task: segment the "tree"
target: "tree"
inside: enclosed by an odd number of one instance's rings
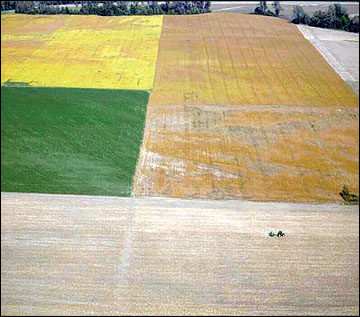
[[[157,1],[150,1],[149,4],[149,9],[151,9],[152,11],[151,15],[152,14],[162,14],[163,12]],[[148,11],[151,12],[150,10]]]
[[[115,11],[115,8],[112,2],[110,1],[105,1],[100,9],[101,15],[108,16],[114,15]]]
[[[309,24],[310,22],[310,17],[306,14],[301,6],[297,5],[296,5],[293,10],[291,22],[297,24]]]
[[[266,13],[267,7],[267,2],[265,1],[260,1],[259,4],[259,6],[255,8],[255,13],[257,14],[264,15]]]
[[[273,1],[272,5],[274,9],[276,17],[277,16],[279,16],[280,12],[282,9],[281,4],[280,6],[280,1]]]
[[[350,193],[348,187],[345,185],[344,185],[342,190],[343,191],[339,193],[341,197],[345,200],[345,203],[352,204],[358,204],[359,200],[358,196],[352,193]]]
[[[210,10],[211,2],[212,1],[205,1],[204,10],[206,12],[212,12]]]
[[[267,10],[267,1],[260,1],[259,7],[262,13],[264,14]]]
[[[15,12],[18,13],[33,13],[35,12],[35,8],[34,1],[16,1],[15,8]]]
[[[163,12],[168,13],[170,9],[170,1],[166,1],[162,4],[160,5],[162,6],[160,6],[163,11]]]
[[[130,14],[133,15],[137,13],[137,9],[135,5],[132,3],[131,4],[129,10]]]
[[[349,31],[359,33],[359,15],[355,16],[351,19],[351,20],[349,28]]]
[[[335,16],[339,18],[346,17],[350,16],[348,14],[348,13],[347,9],[344,7],[339,3],[335,3],[334,5],[330,5],[330,7],[332,7],[335,13]]]
[[[319,10],[316,10],[313,15],[310,19],[310,21],[309,25],[317,27],[329,28],[329,21],[327,13],[323,11]]]
[[[259,6],[255,8],[255,13],[260,15],[275,16],[277,15],[272,12],[272,11],[268,9],[266,1],[260,1]]]
[[[340,3],[336,3],[329,6],[326,12],[319,10],[315,11],[311,18],[304,12],[303,8],[299,6],[295,6],[293,12],[293,18],[291,22],[298,24],[299,23],[307,24],[312,26],[319,27],[327,28],[338,29],[359,33],[359,16],[357,16],[350,18],[346,8],[342,7]]]
[[[351,22],[350,18],[346,9],[346,8],[342,7],[340,3],[335,3],[334,5],[330,5],[328,9],[327,14],[329,22],[329,28],[338,29],[348,29]]]

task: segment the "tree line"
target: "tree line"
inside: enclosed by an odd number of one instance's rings
[[[33,14],[82,14],[87,15],[89,14],[105,16],[136,15],[154,15],[171,14],[175,15],[182,14],[200,14],[210,12],[211,1],[162,1],[160,4],[159,1],[75,1],[1,1],[1,3],[6,2],[12,2],[16,13]],[[74,5],[70,7],[66,5]]]
[[[306,24],[312,26],[326,28],[343,30],[352,32],[359,33],[359,15],[355,16],[352,19],[349,15],[346,8],[345,8],[338,3],[334,3],[328,7],[327,11],[323,11],[319,10],[315,11],[311,17],[306,13],[304,12],[303,8],[299,6],[295,6],[293,10],[293,18],[291,22],[297,24]]]
[[[304,12],[303,7],[298,5],[294,7],[291,22],[297,24],[306,24],[310,26],[343,30],[353,32],[359,33],[359,17],[358,15],[351,18],[348,13],[346,8],[345,8],[338,3],[334,3],[328,7],[327,11],[323,11],[319,10],[315,11],[312,16]],[[272,4],[274,11],[270,10],[267,4],[267,1],[260,1],[258,6],[255,9],[255,14],[265,15],[270,16],[279,16],[281,10],[283,10],[280,4],[280,1],[273,1]]]

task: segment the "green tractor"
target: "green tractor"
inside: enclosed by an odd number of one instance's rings
[[[275,235],[278,237],[284,237],[285,235],[285,233],[281,230],[279,230],[277,234],[275,234],[275,233],[271,231],[270,233],[269,231],[269,235],[270,237],[274,237]]]

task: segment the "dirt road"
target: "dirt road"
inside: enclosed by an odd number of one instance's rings
[[[165,315],[235,315],[359,315],[359,206],[289,204],[234,201],[197,201],[156,198],[123,198],[1,193],[1,315],[118,315],[122,314]],[[283,238],[268,238],[268,231],[283,229],[287,235]]]
[[[297,25],[297,26],[307,40],[308,40],[313,44],[326,60],[358,96],[359,94],[359,34],[343,31],[319,28],[302,25]]]

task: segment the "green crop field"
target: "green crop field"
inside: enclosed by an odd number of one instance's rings
[[[130,91],[95,89],[37,88],[1,87],[1,94],[1,177],[2,191],[11,192],[25,192],[102,195],[130,196],[133,177],[139,153],[145,121],[148,93],[143,91]]]

